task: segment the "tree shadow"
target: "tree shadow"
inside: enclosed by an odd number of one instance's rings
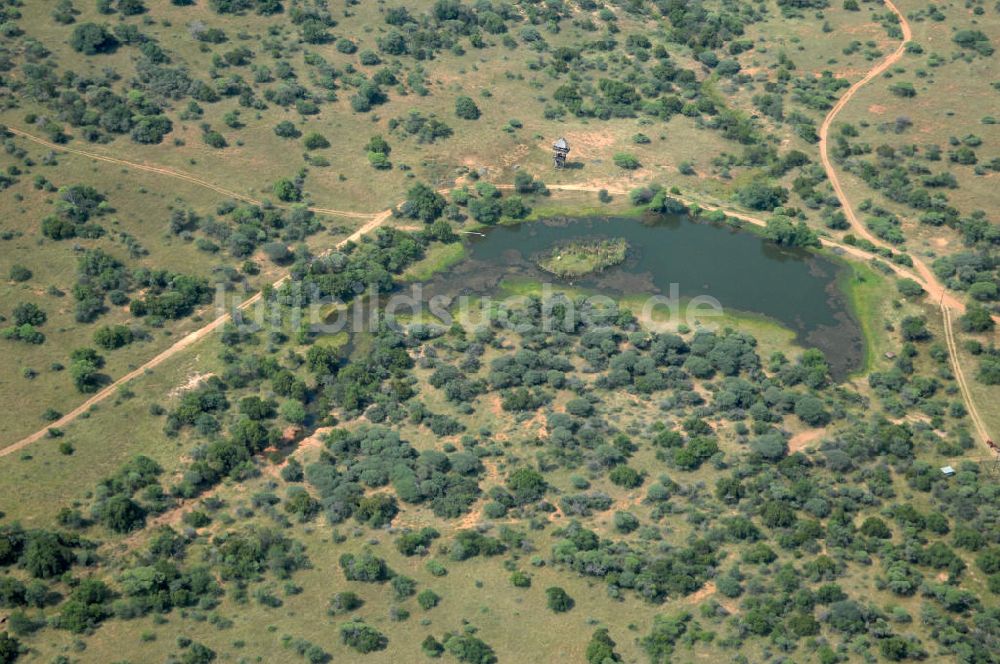
[[[104,373],[101,373],[94,375],[92,380],[93,384],[97,386],[95,392],[99,391],[114,383],[113,377]]]

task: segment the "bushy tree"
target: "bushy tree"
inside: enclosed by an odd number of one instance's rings
[[[608,476],[612,483],[627,489],[635,488],[641,485],[643,481],[642,475],[634,469],[626,465],[619,465],[612,469]]]
[[[216,652],[210,648],[198,642],[194,642],[189,645],[180,659],[180,664],[211,664],[216,658]]]
[[[33,275],[32,271],[23,265],[17,264],[13,264],[10,269],[9,274],[9,278],[13,281],[18,283],[27,281],[31,279]]]
[[[44,531],[38,531],[29,534],[25,544],[23,561],[26,569],[33,577],[43,579],[56,577],[68,570],[74,559],[72,550],[67,546],[59,535]]]
[[[291,400],[283,402],[280,409],[281,416],[291,424],[300,425],[306,422],[307,414],[305,407],[302,403],[296,400]]]
[[[433,590],[425,589],[418,594],[416,598],[420,607],[425,610],[429,610],[435,607],[439,604],[441,598]]]
[[[62,240],[76,237],[77,233],[77,224],[70,220],[54,215],[48,215],[42,220],[41,231],[44,236],[54,240]]]
[[[367,523],[371,526],[377,528],[389,524],[399,511],[395,497],[388,494],[378,493],[361,499],[354,513],[355,518],[360,522]]]
[[[690,613],[683,611],[673,615],[659,614],[654,617],[653,624],[649,634],[641,639],[641,645],[650,659],[651,664],[665,664],[670,661],[676,642],[687,632],[691,617]]]
[[[130,133],[132,140],[138,143],[145,144],[157,144],[161,143],[164,137],[172,131],[173,125],[172,121],[164,115],[148,115],[137,117]]]
[[[966,311],[959,319],[960,325],[963,331],[977,333],[989,331],[995,328],[995,323],[990,314],[989,310],[978,304],[973,303],[966,306]]]
[[[284,242],[275,241],[266,243],[262,248],[265,254],[273,262],[280,265],[289,263],[295,256]]]
[[[421,553],[425,553],[433,540],[440,537],[440,533],[435,529],[430,527],[424,527],[420,531],[405,533],[396,541],[396,547],[404,556],[412,556]]]
[[[503,206],[499,199],[491,198],[474,198],[469,201],[469,211],[472,216],[477,222],[488,225],[496,224],[501,219],[503,212]]]
[[[336,594],[331,598],[328,611],[332,614],[340,614],[354,611],[362,606],[364,602],[357,594],[351,591],[343,591]]]
[[[619,511],[614,514],[613,521],[614,526],[617,531],[624,534],[630,533],[638,529],[640,525],[639,519],[636,516],[629,512]]]
[[[994,49],[989,38],[984,32],[977,30],[964,29],[955,32],[952,38],[955,43],[963,48],[974,50],[981,54],[982,56],[987,57],[993,54]]]
[[[367,152],[367,158],[370,165],[377,170],[387,170],[392,168],[392,164],[385,154],[377,152]]]
[[[546,589],[547,604],[548,608],[554,612],[559,613],[567,612],[574,607],[575,602],[563,588],[554,586]]]
[[[19,641],[5,631],[0,633],[0,664],[12,664],[20,657],[21,647]]]
[[[639,161],[634,155],[627,153],[617,153],[613,155],[613,162],[620,168],[627,170],[637,170],[641,165]]]
[[[545,493],[548,484],[540,473],[528,467],[521,467],[512,472],[508,478],[507,485],[518,504],[525,504],[539,500]]]
[[[302,196],[301,190],[294,180],[287,178],[281,178],[274,183],[273,188],[274,195],[281,201],[286,202],[296,202],[301,200]]]
[[[421,651],[427,656],[431,658],[437,658],[441,656],[445,650],[444,646],[431,635],[428,635],[421,644]]]
[[[311,132],[304,137],[303,143],[307,150],[314,150],[328,148],[331,144],[327,138],[317,132]]]
[[[113,350],[127,345],[133,341],[134,335],[131,329],[124,325],[115,325],[113,326],[105,326],[97,330],[94,334],[94,343],[98,346],[107,350]]]
[[[96,516],[105,527],[117,533],[126,533],[141,528],[145,523],[145,511],[142,507],[127,496],[119,494],[111,497],[101,503],[96,510]]]
[[[544,183],[534,178],[531,174],[524,170],[519,170],[515,173],[514,180],[515,191],[522,194],[541,193],[547,192]]]
[[[480,116],[480,110],[473,100],[467,96],[460,96],[456,98],[455,109],[456,114],[459,118],[469,120],[477,120]]]
[[[795,414],[804,422],[810,426],[815,427],[820,427],[826,425],[830,420],[830,414],[825,409],[821,400],[814,396],[810,395],[804,395],[797,400],[795,404]]]
[[[369,550],[357,555],[349,553],[342,554],[338,562],[347,580],[374,583],[378,583],[388,580],[393,574],[384,560],[375,556]]]
[[[477,637],[470,634],[462,634],[460,635],[446,635],[444,642],[444,648],[462,664],[494,664],[498,661],[495,653],[489,645]]]
[[[585,652],[585,656],[588,664],[612,664],[623,661],[621,656],[615,652],[615,648],[616,644],[611,637],[607,628],[599,628],[593,634]]]
[[[793,223],[791,219],[782,215],[774,215],[766,221],[765,236],[777,244],[793,247],[820,247],[820,241],[816,233],[803,222]],[[768,209],[766,208],[754,208],[758,209]]]
[[[216,149],[221,149],[227,147],[228,143],[224,136],[219,132],[210,128],[206,128],[202,134],[202,139],[205,144]]]
[[[403,205],[401,211],[405,216],[429,223],[434,221],[440,217],[447,203],[444,197],[426,184],[417,182],[408,190],[406,200]]]
[[[996,355],[988,355],[981,358],[976,376],[979,381],[987,385],[995,385],[1000,384],[1000,354]]]
[[[104,366],[104,358],[92,349],[82,348],[74,351],[71,355],[70,373],[77,390],[84,393],[94,392],[98,389],[101,377],[99,371]]]
[[[900,324],[900,329],[903,339],[909,341],[924,341],[931,337],[930,333],[926,326],[926,321],[923,317],[917,316],[908,316],[903,318]]]
[[[388,644],[388,638],[376,629],[360,621],[351,621],[340,625],[340,633],[343,643],[363,654],[385,649]]]
[[[788,199],[788,191],[778,185],[771,185],[763,180],[754,180],[737,190],[736,198],[739,203],[753,210],[770,211],[783,204]]]
[[[751,449],[765,460],[772,461],[776,461],[782,459],[787,453],[788,447],[785,438],[778,432],[770,432],[762,435],[751,441]]]
[[[70,44],[73,49],[86,55],[111,52],[117,47],[118,42],[105,26],[87,22],[79,25],[74,29],[70,38]]]
[[[908,278],[902,278],[897,281],[897,288],[900,294],[906,297],[918,297],[924,294],[924,290],[920,284],[913,280]]]
[[[281,138],[292,139],[299,138],[302,134],[291,121],[284,120],[278,123],[274,128],[274,133]]]
[[[46,313],[37,305],[31,302],[22,302],[15,306],[12,313],[14,324],[18,326],[26,325],[39,326],[44,324],[47,319]]]
[[[844,599],[831,604],[829,608],[828,622],[836,630],[844,633],[853,634],[859,633],[863,631],[865,627],[865,623],[864,614],[861,606],[855,601],[848,599]]]
[[[519,588],[527,588],[531,586],[532,582],[532,577],[528,574],[520,570],[516,570],[511,574],[510,581],[513,586]]]
[[[891,539],[892,533],[887,524],[879,518],[873,516],[865,519],[858,532],[866,536],[881,539]]]

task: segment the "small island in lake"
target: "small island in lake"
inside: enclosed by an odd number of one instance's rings
[[[628,244],[623,238],[605,239],[585,238],[570,241],[559,245],[537,259],[538,268],[562,278],[577,278],[598,272],[625,261]]]

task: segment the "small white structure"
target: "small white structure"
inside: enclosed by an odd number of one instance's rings
[[[570,151],[568,143],[565,139],[561,137],[553,144],[554,158],[554,166],[557,168],[564,168],[566,157]]]
[[[941,472],[946,476],[951,476],[955,475],[955,471],[953,467],[949,465],[947,465],[941,468]]]

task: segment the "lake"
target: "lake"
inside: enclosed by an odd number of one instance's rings
[[[825,353],[835,377],[841,378],[860,367],[864,357],[863,335],[837,280],[848,266],[812,251],[784,248],[752,233],[725,226],[693,221],[685,215],[659,215],[640,217],[557,217],[532,222],[488,228],[481,235],[467,234],[467,258],[426,284],[434,293],[461,294],[487,294],[498,291],[503,279],[519,278],[572,286],[610,296],[669,295],[673,283],[682,300],[703,296],[713,297],[726,309],[766,317],[794,331],[801,346],[818,348]],[[629,246],[627,261],[605,271],[569,282],[538,269],[534,258],[569,240],[624,237]]]

